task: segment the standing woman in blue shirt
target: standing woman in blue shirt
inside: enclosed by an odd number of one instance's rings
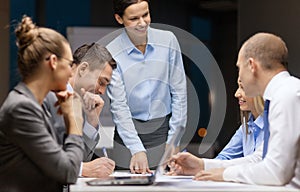
[[[235,96],[238,100],[240,106],[241,116],[241,120],[242,124],[231,139],[229,143],[225,147],[218,155],[216,159],[228,160],[243,157],[252,154],[262,143],[264,135],[263,132],[263,119],[262,115],[264,107],[264,103],[263,98],[259,96],[252,98],[246,97],[239,79],[238,81],[238,88],[235,94]]]
[[[115,148],[124,145],[130,150],[129,158],[131,159],[129,167],[132,173],[143,173],[150,172],[149,166],[153,167],[157,166],[165,148],[165,144],[169,142],[177,128],[181,128],[186,126],[187,112],[187,101],[186,80],[180,48],[177,40],[175,36],[172,32],[155,29],[149,26],[151,21],[149,6],[149,0],[113,0],[114,14],[116,21],[125,27],[123,31],[120,35],[107,45],[108,49],[117,63],[117,70],[113,71],[112,81],[108,88],[108,94],[111,100],[111,110],[116,128],[115,134],[114,153],[120,157],[115,159],[117,165],[122,167],[122,163],[126,162],[123,147]]]

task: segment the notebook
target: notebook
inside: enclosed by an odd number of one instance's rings
[[[154,183],[158,175],[160,175],[164,174],[167,166],[167,163],[169,159],[174,152],[176,147],[179,142],[184,130],[184,128],[180,127],[181,128],[177,128],[170,142],[167,146],[163,155],[157,168],[153,174],[139,175],[135,174],[128,176],[111,176],[107,178],[103,179],[98,178],[85,182],[89,185],[93,186],[122,185],[150,185]]]

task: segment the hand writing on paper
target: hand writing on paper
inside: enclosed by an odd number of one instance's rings
[[[226,168],[214,168],[216,169],[211,169],[207,171],[201,171],[196,174],[194,178],[194,180],[205,180],[220,181],[224,181],[223,177],[223,173],[225,169]]]
[[[113,173],[115,167],[115,163],[114,161],[110,159],[105,157],[101,157],[89,162],[85,162],[83,163],[82,172],[82,176],[87,177],[105,178],[109,176],[109,175]]]
[[[148,164],[147,156],[145,152],[141,151],[142,152],[138,152],[133,155],[130,162],[130,169],[131,173],[140,173],[142,174],[151,173],[151,169],[150,171]]]

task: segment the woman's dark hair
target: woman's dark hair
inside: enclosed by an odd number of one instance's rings
[[[113,6],[114,14],[118,14],[121,17],[123,17],[125,9],[130,6],[130,5],[135,4],[139,2],[145,1],[148,2],[149,5],[150,1],[151,0],[113,0]]]

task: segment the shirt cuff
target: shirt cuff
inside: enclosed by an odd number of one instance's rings
[[[141,151],[146,152],[146,148],[145,150],[144,146],[137,145],[133,145],[133,146],[129,148],[129,149],[131,153],[131,155],[133,155],[139,152],[143,152]]]
[[[82,177],[82,172],[83,162],[81,162],[80,167],[79,173],[78,176],[81,177]]]
[[[238,170],[234,167],[236,166],[231,166],[233,167],[229,167],[224,170],[223,175],[223,180],[226,181],[235,181],[236,183],[237,179],[236,179],[238,176]]]
[[[98,134],[99,134],[98,132],[99,128],[99,124],[96,129],[95,127],[94,127],[86,121],[85,121],[83,129],[83,131],[85,134],[87,136],[91,139],[95,140],[96,139]]]
[[[204,163],[204,170],[208,170],[214,168],[220,168],[222,167],[222,163],[221,161],[223,160],[213,159],[208,159],[202,158],[202,159]]]

